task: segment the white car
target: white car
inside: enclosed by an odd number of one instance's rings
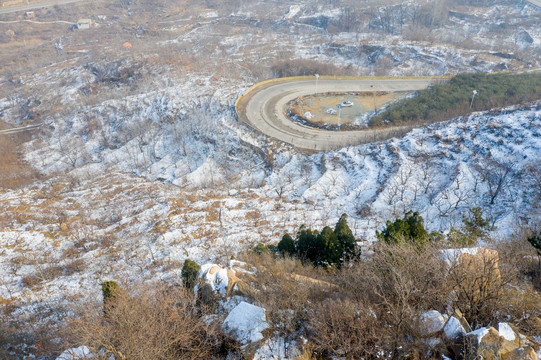
[[[337,111],[335,109],[331,108],[330,108],[326,110],[327,113],[332,115],[336,115],[337,113]]]
[[[342,108],[343,107],[350,107],[354,105],[353,102],[349,101],[345,101],[340,104]]]

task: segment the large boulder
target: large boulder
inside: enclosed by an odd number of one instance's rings
[[[242,301],[234,308],[231,311],[223,322],[223,329],[235,339],[244,345],[246,345],[264,340],[264,336],[263,332],[269,327],[266,320],[266,313],[265,309]]]
[[[463,326],[460,320],[453,316],[449,317],[443,329],[446,338],[449,339],[457,339],[461,338],[466,335],[467,332]]]
[[[437,334],[442,331],[447,321],[447,317],[436,310],[431,310],[424,313],[420,315],[420,322],[421,330],[425,336],[433,335]]]
[[[525,347],[521,347],[516,349],[501,356],[501,360],[538,360],[538,357],[534,350],[531,347],[527,346]]]
[[[520,337],[508,323],[498,323],[498,330],[499,334],[502,338],[502,343],[500,353],[502,356],[506,354],[510,353],[519,348],[523,345]]]
[[[239,277],[250,279],[254,276],[242,267],[247,265],[238,261],[231,261],[230,268],[225,268],[215,264],[205,264],[201,266],[197,276],[197,283],[194,289],[200,296],[203,302],[210,304],[214,303],[217,299],[231,296],[237,294],[247,296],[252,296],[255,290]]]
[[[472,331],[472,329],[468,322],[461,311],[457,308],[455,308],[454,311],[453,317],[454,317],[458,320],[465,331],[465,333],[468,333]]]
[[[461,293],[468,294],[469,302],[476,303],[483,300],[487,292],[496,291],[501,285],[501,275],[499,267],[498,252],[493,250],[482,247],[476,248],[448,249],[440,252],[443,259],[447,264],[451,275],[460,281],[460,285]]]
[[[514,37],[515,43],[516,43],[522,46],[525,46],[533,44],[534,40],[528,32],[524,29],[520,29],[515,35]]]
[[[526,346],[523,341],[525,337],[520,334],[508,323],[498,323],[498,330],[492,327],[479,329],[465,335],[465,360],[472,360],[482,359],[486,360],[537,360],[538,358],[535,352],[530,346]]]
[[[469,333],[465,335],[465,360],[476,360],[480,359],[489,360],[501,360],[500,351],[502,343],[502,339],[496,329],[492,327],[486,328],[484,327]]]

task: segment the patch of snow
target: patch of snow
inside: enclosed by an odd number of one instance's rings
[[[292,19],[301,11],[301,7],[298,5],[291,5],[287,13],[284,17],[284,18],[288,20]]]
[[[499,323],[498,326],[498,331],[500,335],[504,337],[507,341],[514,341],[516,337],[515,333],[508,323]]]
[[[481,328],[476,330],[469,333],[467,334],[469,335],[473,335],[477,336],[477,342],[480,343],[481,343],[483,337],[489,333],[489,332],[488,328],[484,327]]]
[[[477,254],[479,247],[474,247],[476,248],[471,248],[451,249],[447,249],[439,251],[439,253],[448,266],[451,266],[457,262],[462,254],[466,254],[475,255]]]
[[[233,309],[226,318],[223,323],[223,329],[232,335],[243,344],[247,344],[259,341],[264,338],[262,332],[268,328],[268,325],[266,319],[265,309],[243,301]]]
[[[254,355],[253,360],[271,360],[278,359],[285,360],[296,359],[300,354],[299,349],[295,346],[295,342],[287,341],[282,337],[274,337],[264,342],[262,346],[258,349]]]
[[[198,273],[198,278],[202,279],[207,284],[209,284],[213,291],[215,291],[220,294],[225,295],[227,291],[229,280],[226,268],[222,268],[218,265],[209,263],[202,265]],[[196,286],[195,290],[196,292],[200,286]]]
[[[73,348],[64,351],[60,356],[55,359],[57,360],[74,360],[91,359],[95,357],[89,349],[85,346],[79,346],[81,347]]]

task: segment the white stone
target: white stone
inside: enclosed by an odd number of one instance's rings
[[[448,321],[444,328],[444,332],[446,337],[450,339],[454,339],[456,338],[463,337],[466,333],[466,332],[463,326],[461,325],[459,320],[453,316],[451,316]]]
[[[95,357],[88,348],[89,347],[83,346],[79,346],[81,347],[73,348],[64,351],[60,356],[55,359],[57,360],[74,360],[91,359]]]
[[[498,331],[500,335],[504,337],[507,341],[514,341],[516,337],[516,335],[512,328],[510,327],[508,323],[499,323],[498,326]]]
[[[266,321],[265,309],[242,301],[231,311],[224,321],[223,326],[224,330],[229,333],[237,340],[244,344],[246,344],[262,340],[264,337],[262,332],[269,327]]]
[[[425,334],[432,334],[441,331],[445,325],[446,319],[441,313],[436,310],[431,310],[422,314],[421,314],[420,318],[422,329]]]
[[[229,280],[227,272],[227,269],[221,267],[215,264],[210,263],[202,265],[198,273],[198,278],[202,279],[204,283],[209,284],[213,291],[225,295],[227,291]],[[199,290],[199,286],[196,286],[195,291]],[[211,269],[215,269],[213,273],[211,273]]]

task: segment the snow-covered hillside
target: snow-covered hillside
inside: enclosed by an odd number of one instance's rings
[[[51,143],[37,151],[29,144],[28,161],[57,174],[47,182],[20,190],[3,190],[0,196],[4,225],[0,233],[2,256],[0,297],[23,305],[21,313],[39,313],[54,317],[80,297],[98,296],[99,282],[108,279],[135,281],[160,278],[178,282],[183,259],[224,261],[236,252],[258,242],[276,243],[285,231],[293,232],[301,224],[317,228],[334,223],[343,212],[349,214],[351,228],[365,247],[374,237],[374,232],[385,220],[400,216],[411,209],[420,211],[430,230],[445,230],[461,224],[461,215],[473,207],[480,206],[495,219],[496,236],[514,231],[521,224],[540,220],[539,168],[541,164],[541,104],[477,114],[415,130],[403,138],[316,154],[303,154],[254,136],[227,111],[216,110],[228,102],[228,95],[210,97],[203,104],[184,101],[194,108],[181,108],[171,94],[183,93],[184,89],[172,88],[159,93],[161,106],[144,96],[126,100],[128,104],[141,100],[141,113],[148,115],[158,107],[162,117],[168,114],[177,120],[153,128],[151,119],[145,124],[152,127],[141,135],[151,137],[97,146],[114,126],[131,126],[118,111],[124,104],[102,104],[87,111],[94,116],[73,116],[70,127],[51,127]],[[103,118],[103,133],[80,133],[86,126],[80,119]],[[182,111],[197,112],[206,109],[206,125],[182,119]],[[87,154],[72,162],[59,143],[77,141],[77,154]],[[183,120],[192,127],[179,141],[172,133]]]
[[[429,25],[408,23],[421,8],[414,3],[360,4],[356,17],[349,20],[347,8],[310,0],[270,7],[268,2],[255,2],[236,9],[230,1],[201,13],[160,11],[133,31],[145,33],[134,40],[132,49],[115,49],[117,38],[106,45],[83,41],[81,36],[133,36],[130,30],[118,35],[118,28],[131,29],[134,21],[130,9],[118,10],[118,15],[86,33],[71,32],[62,35],[64,53],[29,71],[0,72],[0,120],[12,126],[42,123],[32,140],[24,144],[22,157],[44,177],[21,189],[0,189],[0,303],[6,304],[5,318],[29,329],[56,325],[77,303],[88,299],[101,301],[100,282],[111,279],[134,283],[152,279],[180,282],[180,271],[185,258],[227,264],[231,256],[259,242],[276,244],[285,232],[294,233],[302,223],[317,229],[334,224],[344,212],[354,234],[366,249],[385,222],[415,209],[421,213],[429,230],[445,231],[462,225],[462,215],[478,205],[493,219],[495,238],[520,231],[521,226],[540,223],[541,208],[541,102],[482,113],[416,129],[402,138],[321,153],[304,153],[263,136],[236,120],[233,107],[237,95],[258,81],[276,76],[283,60],[292,61],[300,74],[315,63],[346,75],[439,75],[478,71],[522,70],[540,65],[541,35],[536,21],[539,10],[524,2],[472,7],[457,5],[445,10],[441,23]]]

